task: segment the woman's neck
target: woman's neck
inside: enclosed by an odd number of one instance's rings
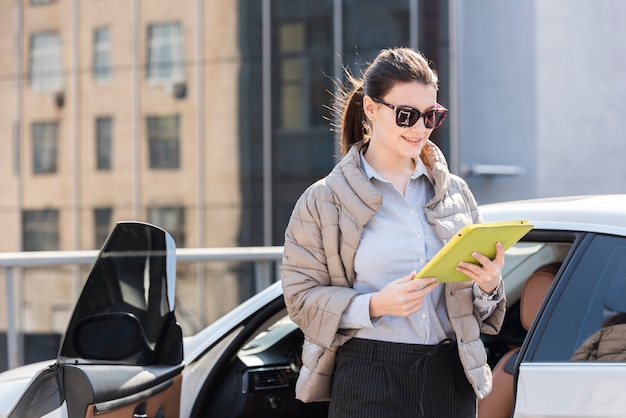
[[[414,174],[416,161],[410,158],[389,153],[388,150],[372,148],[372,144],[370,144],[364,154],[364,157],[368,164],[384,179],[392,183],[401,194],[404,196],[410,177]]]

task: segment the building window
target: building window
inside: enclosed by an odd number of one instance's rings
[[[33,145],[32,149],[33,165],[33,171],[35,174],[48,173],[53,173],[57,171],[57,148],[58,126],[58,122],[37,122],[32,124],[32,137]]]
[[[110,234],[111,230],[112,208],[96,208],[93,213],[94,213],[95,244],[95,248],[101,248]]]
[[[162,23],[148,25],[148,36],[147,63],[146,73],[148,80],[155,82],[161,82],[166,83],[179,81],[183,79],[184,72],[182,36],[181,24],[177,23]]]
[[[35,90],[46,91],[61,89],[63,81],[60,37],[58,33],[50,32],[43,32],[30,35],[29,77],[30,87]]]
[[[277,24],[278,47],[276,56],[278,60],[276,70],[279,77],[279,95],[280,111],[279,128],[289,130],[304,130],[319,126],[326,127],[328,123],[327,117],[325,113],[328,100],[328,92],[334,89],[331,80],[327,75],[332,69],[332,33],[329,16],[322,13],[327,10],[321,9],[308,20],[282,22]]]
[[[55,0],[30,0],[30,4],[34,6],[41,5],[49,4],[54,3],[57,1]]]
[[[97,169],[102,171],[111,170],[112,165],[111,161],[112,149],[112,128],[113,122],[111,117],[98,117],[96,120],[96,153]]]
[[[23,211],[22,227],[23,235],[23,251],[54,251],[59,250],[59,214],[58,210],[48,209],[43,210],[29,210]]]
[[[176,244],[177,248],[182,248],[185,244],[185,216],[184,208],[179,206],[168,206],[164,207],[152,207],[148,208],[148,222],[160,227],[167,231],[173,238]]]
[[[163,116],[147,117],[147,129],[149,152],[150,168],[155,168],[176,169],[180,167],[180,140],[179,136],[180,124],[180,119],[178,115],[172,116]]]
[[[93,59],[93,74],[95,79],[100,82],[112,80],[111,48],[110,32],[109,28],[96,28],[94,32]]]

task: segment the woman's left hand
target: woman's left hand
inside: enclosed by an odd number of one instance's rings
[[[501,272],[504,265],[504,250],[502,245],[499,241],[496,245],[496,257],[492,260],[480,253],[475,252],[471,255],[478,261],[479,265],[464,262],[460,262],[456,270],[463,273],[471,279],[475,281],[483,292],[490,294],[496,290],[501,280]]]

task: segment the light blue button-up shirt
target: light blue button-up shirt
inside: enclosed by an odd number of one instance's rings
[[[418,271],[444,246],[426,219],[424,207],[434,196],[434,189],[423,162],[419,158],[404,195],[390,182],[381,177],[367,162],[361,153],[361,161],[364,172],[383,197],[383,202],[377,213],[365,227],[355,257],[355,281],[353,287],[364,294],[357,297],[342,316],[340,327],[358,329],[355,337],[385,341],[421,344],[436,344],[446,338],[456,339],[448,317],[444,296],[444,286],[440,285],[426,296],[421,309],[409,317],[384,316],[370,320],[369,307],[371,295],[392,281],[405,276],[413,271]],[[487,317],[503,297],[500,289],[492,300],[483,300],[480,296],[485,294],[475,284],[474,289],[474,303],[483,318]]]

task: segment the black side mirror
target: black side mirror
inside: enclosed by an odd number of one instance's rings
[[[151,352],[147,342],[139,320],[132,314],[120,312],[102,314],[88,317],[81,320],[74,329],[73,339],[75,346],[74,348],[81,358],[87,359],[113,361],[119,361]]]

